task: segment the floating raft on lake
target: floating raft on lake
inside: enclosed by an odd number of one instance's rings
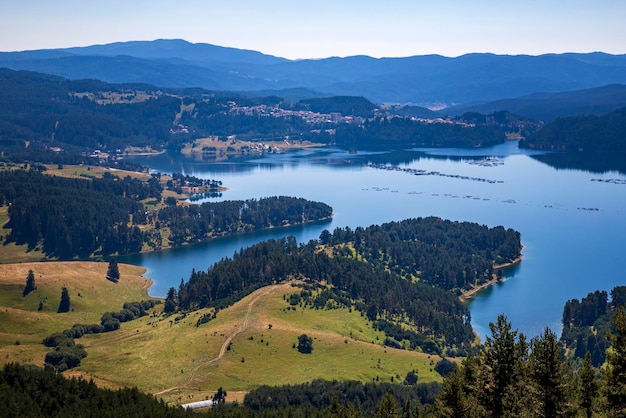
[[[495,180],[469,176],[443,173],[436,171],[429,171],[420,169],[410,168],[404,168],[397,166],[388,165],[384,164],[374,164],[370,163],[365,165],[367,167],[381,170],[402,172],[418,176],[437,176],[458,179],[489,183],[493,184],[498,183],[505,183],[500,180]]]

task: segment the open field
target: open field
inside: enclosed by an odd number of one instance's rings
[[[306,141],[246,141],[234,139],[220,140],[216,137],[208,137],[194,140],[192,143],[186,145],[181,152],[185,155],[198,155],[205,154],[214,155],[216,160],[225,160],[230,157],[253,154],[278,153],[295,150],[312,148],[321,146],[321,144],[317,144]]]
[[[100,166],[72,165],[63,165],[63,166],[47,164],[45,165],[46,169],[45,174],[53,175],[61,177],[93,177],[100,178],[107,172],[122,178],[128,176],[146,181],[151,177],[149,173],[145,172],[141,172],[122,170]]]
[[[164,316],[158,310],[151,315],[123,324],[119,331],[82,337],[76,342],[84,345],[88,355],[79,368],[68,371],[67,375],[93,378],[96,383],[106,387],[135,386],[144,391],[155,394],[170,403],[192,402],[210,397],[220,386],[230,393],[228,400],[241,399],[245,392],[262,384],[275,385],[303,383],[317,378],[347,380],[401,382],[409,370],[417,370],[421,382],[440,381],[440,376],[431,369],[440,358],[421,353],[382,347],[384,335],[371,329],[360,313],[344,309],[316,310],[290,306],[283,296],[301,290],[288,284],[263,287],[231,307],[219,312],[214,320],[196,327],[199,317],[213,310],[205,309],[185,315]],[[120,310],[123,302],[146,299],[149,280],[139,276],[144,270],[133,266],[120,265],[121,283],[115,284],[105,279],[107,263],[49,263],[0,264],[0,356],[5,362],[16,361],[41,365],[47,349],[40,342],[46,336],[70,327],[75,323],[98,323],[103,312]],[[62,285],[70,289],[73,310],[66,314],[56,314]],[[298,336],[304,333],[313,338],[313,354],[300,354],[295,348]],[[21,295],[28,269],[35,271],[37,290],[25,297]],[[46,307],[43,312],[37,312],[37,306],[43,298]]]
[[[103,313],[109,311],[119,311],[125,301],[137,301],[149,299],[147,290],[152,281],[141,276],[146,270],[136,266],[120,265],[121,278],[118,284],[105,280],[108,263],[88,262],[38,262],[34,263],[6,264],[0,265],[0,358],[5,362],[13,361],[43,365],[43,358],[48,349],[41,344],[42,339],[56,332],[71,328],[73,324],[80,323],[86,324],[99,323]],[[71,302],[71,312],[60,314],[56,312],[60,301],[61,289],[65,286],[69,290]],[[30,269],[34,272],[37,289],[26,296],[21,295]],[[41,301],[43,310],[38,310]]]

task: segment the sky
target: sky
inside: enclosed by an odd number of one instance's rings
[[[374,57],[403,57],[417,55],[436,54],[452,57],[474,52],[539,55],[544,53],[589,52],[599,51],[614,54],[626,54],[626,0],[501,0],[317,0],[313,1],[283,0],[181,0],[102,0],[97,2],[70,0],[21,0],[3,2],[0,15],[0,51],[13,51],[84,46],[134,40],[176,39],[258,51],[290,59],[321,58],[336,56],[368,55]]]

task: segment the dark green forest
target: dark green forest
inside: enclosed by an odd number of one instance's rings
[[[94,382],[72,378],[68,379],[53,370],[45,370],[32,366],[23,366],[15,364],[5,364],[0,373],[0,417],[7,417],[102,417],[187,417],[196,416],[190,411],[186,411],[180,408],[168,406],[163,402],[134,388],[125,388],[117,390],[99,389]]]
[[[122,179],[112,176],[96,179],[67,178],[45,175],[35,170],[0,170],[0,204],[9,206],[9,221],[5,227],[12,229],[5,241],[20,244],[28,244],[28,249],[33,249],[41,243],[41,249],[47,256],[62,259],[77,257],[85,258],[98,251],[103,254],[140,252],[143,242],[143,235],[137,226],[129,226],[131,214],[143,211],[143,207],[139,200],[150,197],[160,198],[160,189],[154,186],[129,177]]]
[[[373,117],[377,106],[368,100],[362,97],[344,96],[337,96],[326,98],[313,98],[301,100],[292,107],[297,110],[308,110],[314,112],[327,114],[334,113],[339,113],[344,116],[358,116],[366,118]]]
[[[560,340],[567,349],[568,357],[575,359],[582,359],[588,351],[591,355],[591,360],[594,367],[599,367],[606,361],[606,351],[610,344],[608,334],[614,331],[613,321],[618,308],[626,305],[626,286],[617,286],[610,291],[610,302],[606,291],[595,291],[580,300],[574,299],[567,301],[564,307],[562,319],[563,329]]]
[[[314,202],[299,198],[281,196],[239,201],[209,202],[197,205],[167,207],[160,210],[155,214],[155,223],[159,223],[161,228],[166,226],[170,228],[170,240],[175,244],[202,240],[212,237],[252,231],[257,230],[298,224],[325,219],[332,216],[332,207],[320,202]]]
[[[511,128],[503,129],[497,126],[484,124],[469,125],[460,119],[453,123],[428,123],[401,117],[386,118],[382,117],[368,120],[362,125],[341,125],[337,126],[334,142],[338,145],[346,147],[392,147],[397,146],[434,147],[486,147],[502,143],[506,141],[505,131]]]
[[[293,237],[259,243],[217,263],[206,271],[194,271],[187,282],[182,283],[178,290],[171,288],[164,306],[167,312],[192,310],[205,307],[225,308],[260,287],[293,279],[304,279],[301,296],[306,304],[316,309],[355,308],[388,336],[390,345],[399,345],[404,342],[411,350],[420,347],[427,352],[440,353],[444,350],[453,355],[463,355],[469,349],[474,337],[471,327],[469,309],[457,299],[459,290],[492,278],[494,264],[518,258],[521,248],[519,233],[499,227],[489,228],[473,223],[458,223],[433,217],[413,219],[365,228],[337,228],[332,234],[325,230],[318,239],[299,246]]]
[[[11,230],[4,239],[5,243],[27,244],[29,250],[39,247],[48,258],[67,259],[141,252],[144,243],[156,249],[161,246],[160,228],[170,228],[170,240],[176,245],[230,234],[315,221],[332,217],[332,208],[326,204],[293,197],[271,197],[256,200],[212,202],[196,205],[167,207],[154,211],[146,210],[141,201],[147,199],[160,201],[162,188],[156,175],[146,182],[129,177],[121,178],[105,173],[103,178],[67,178],[42,174],[36,167],[30,170],[0,170],[0,206],[8,205],[9,222],[4,227]],[[145,231],[140,230],[140,226],[151,226]]]
[[[542,129],[527,138],[520,141],[520,147],[547,150],[571,152],[602,153],[618,153],[622,154],[626,152],[626,108],[622,108],[602,116],[590,115],[559,118],[548,124]]]

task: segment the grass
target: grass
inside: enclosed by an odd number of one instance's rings
[[[44,174],[52,175],[60,177],[81,178],[86,178],[90,177],[99,178],[103,177],[104,173],[108,172],[121,178],[128,176],[146,181],[151,177],[149,173],[115,169],[101,166],[75,165],[60,165],[47,164]]]
[[[402,382],[408,371],[416,369],[420,382],[441,381],[440,376],[432,369],[440,357],[409,351],[392,349],[381,345],[384,335],[373,330],[366,319],[357,312],[344,309],[316,310],[299,306],[294,311],[285,299],[289,294],[301,290],[288,284],[264,287],[230,307],[219,312],[216,318],[196,328],[196,324],[201,315],[214,312],[206,308],[186,315],[166,316],[157,311],[148,316],[122,324],[120,331],[86,336],[76,341],[84,345],[88,355],[79,368],[68,371],[67,375],[91,378],[102,387],[135,386],[175,404],[207,399],[221,386],[229,393],[229,400],[241,399],[245,392],[264,384],[275,385],[304,383],[316,379]],[[41,365],[47,349],[40,344],[43,337],[70,327],[75,323],[97,323],[103,312],[121,309],[122,302],[146,299],[149,281],[141,276],[143,269],[120,264],[121,282],[115,284],[105,279],[107,263],[84,262],[0,264],[0,356],[5,362],[12,361]],[[56,314],[62,285],[70,289],[73,310],[66,314]],[[301,354],[293,347],[303,332],[313,338],[313,353]],[[25,297],[21,294],[29,268],[35,272],[37,290]],[[36,311],[40,300],[44,300],[46,308],[43,312]]]
[[[369,328],[366,320],[358,313],[345,310],[321,311],[306,309],[291,310],[283,295],[300,290],[289,285],[276,285],[261,289],[233,306],[218,313],[217,318],[199,327],[194,326],[201,315],[211,311],[201,310],[190,314],[185,318],[175,322],[176,316],[143,318],[123,325],[122,330],[109,334],[89,336],[81,340],[89,354],[80,367],[80,372],[113,386],[132,384],[147,392],[155,394],[172,403],[192,402],[210,397],[221,386],[230,393],[244,392],[263,384],[274,385],[303,383],[317,378],[345,380],[401,382],[409,370],[417,370],[421,382],[440,381],[440,376],[432,370],[439,357],[416,352],[387,348],[380,345],[383,336]],[[293,346],[302,332],[314,338],[312,355],[300,354]],[[230,347],[220,359],[220,348],[230,340]]]
[[[35,263],[5,264],[0,265],[0,358],[5,362],[13,361],[42,365],[44,356],[48,349],[41,345],[42,339],[51,334],[70,328],[77,323],[87,324],[100,322],[101,315],[107,311],[119,311],[125,301],[136,301],[148,299],[147,289],[150,283],[148,279],[141,277],[145,270],[135,266],[120,265],[121,280],[116,284],[105,279],[108,264],[93,262],[39,262]],[[61,289],[64,285],[70,291],[71,312],[60,314],[56,312],[60,301]],[[26,296],[21,295],[30,269],[34,272],[37,289]],[[43,309],[38,311],[39,303],[43,302]]]

